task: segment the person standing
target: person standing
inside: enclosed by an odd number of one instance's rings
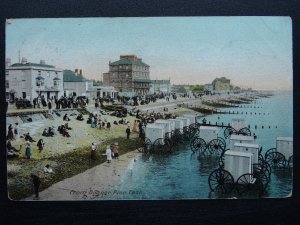
[[[92,143],[91,157],[92,160],[96,160],[96,151],[97,147],[96,143]]]
[[[30,159],[32,154],[32,150],[30,144],[30,143],[28,140],[26,144],[25,155],[27,159]]]
[[[51,114],[52,114],[52,106],[50,98],[48,101],[48,111],[49,109],[48,113]]]
[[[130,126],[128,126],[126,130],[127,138],[128,140],[130,138],[130,134],[131,130],[130,132]]]
[[[35,110],[35,108],[37,103],[37,99],[35,98],[33,100],[33,104]]]
[[[40,179],[37,175],[31,174],[32,181],[35,195],[35,198],[38,199],[39,197],[39,193]]]
[[[118,159],[119,155],[119,147],[118,142],[115,142],[113,146],[113,151],[114,159]]]
[[[11,123],[8,128],[8,132],[7,137],[8,140],[13,140],[14,139],[13,128]]]
[[[112,159],[112,152],[110,146],[111,145],[108,145],[106,150],[107,162],[108,163],[110,163]]]
[[[18,123],[15,123],[14,134],[14,139],[16,140],[19,136],[19,128]]]
[[[45,144],[46,143],[42,140],[44,139],[40,139],[37,143],[38,149],[41,154],[41,150],[42,151]]]

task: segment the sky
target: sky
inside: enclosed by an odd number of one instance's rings
[[[109,71],[109,61],[113,62],[119,60],[120,55],[129,54],[134,54],[143,59],[146,64],[150,65],[150,79],[171,79],[171,84],[202,84],[211,83],[215,78],[224,76],[231,80],[231,85],[260,90],[292,90],[293,86],[292,55],[292,20],[288,17],[137,17],[135,18],[66,18],[32,19],[10,19],[6,26],[6,57],[11,59],[13,64],[19,62],[19,56],[27,58],[27,62],[39,63],[41,59],[58,68],[75,70],[77,68],[82,69],[85,77],[92,79],[101,80],[102,74]]]

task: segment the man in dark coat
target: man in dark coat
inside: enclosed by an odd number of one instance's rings
[[[33,174],[31,174],[32,181],[34,189],[35,194],[35,198],[39,198],[39,193],[40,179],[39,177]]]
[[[130,136],[130,131],[131,133],[129,125],[126,130],[127,138],[128,140]]]

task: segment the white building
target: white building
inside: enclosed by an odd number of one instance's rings
[[[170,80],[151,80],[150,87],[150,92],[151,94],[156,93],[170,93],[171,91],[171,87]]]
[[[93,81],[88,80],[83,76],[82,71],[83,70],[79,70],[79,74],[77,69],[76,68],[74,72],[70,70],[65,70],[63,71],[64,91],[64,96],[68,97],[69,96],[76,96],[97,97],[101,97],[109,96],[113,98],[117,98],[117,92],[114,87],[110,86],[95,86]]]
[[[55,96],[58,98],[63,95],[63,70],[55,67],[51,65],[47,65],[44,60],[41,60],[40,63],[28,63],[26,58],[22,58],[21,63],[17,63],[10,65],[10,59],[6,59],[6,73],[5,77],[6,95],[7,100],[13,101],[17,98],[25,98],[31,101],[35,98],[39,96],[44,96],[46,100]]]

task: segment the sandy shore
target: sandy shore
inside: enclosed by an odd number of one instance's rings
[[[82,200],[103,199],[110,199],[110,196],[113,200],[113,195],[118,194],[121,190],[115,189],[120,183],[124,175],[128,172],[130,172],[130,164],[134,159],[139,160],[138,158],[142,154],[135,151],[133,151],[120,156],[118,160],[113,159],[111,163],[103,163],[84,172],[70,178],[63,180],[40,192],[40,196],[39,200],[41,201],[56,200],[54,201],[67,200]],[[24,200],[34,200],[34,196],[30,196]]]

